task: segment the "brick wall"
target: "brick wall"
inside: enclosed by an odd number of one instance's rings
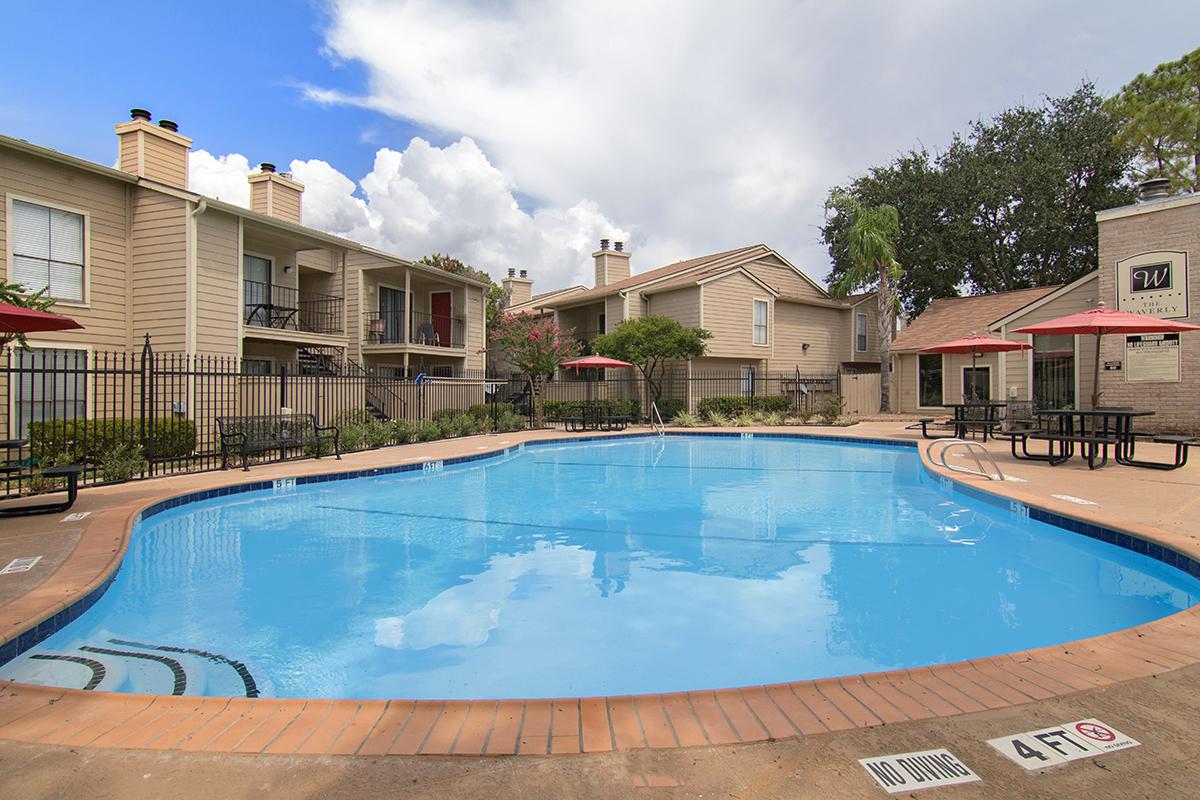
[[[1144,252],[1165,250],[1186,252],[1189,277],[1189,322],[1200,325],[1200,196],[1166,204],[1165,208],[1150,208],[1140,213],[1099,220],[1099,297],[1108,307],[1117,308],[1116,265],[1118,261]],[[1125,371],[1101,372],[1102,405],[1147,408],[1156,412],[1155,417],[1136,427],[1148,430],[1200,433],[1200,332],[1187,332],[1180,336],[1180,381],[1176,383],[1127,383]],[[1100,354],[1103,361],[1126,360],[1124,336],[1113,335],[1104,337]],[[1092,364],[1080,364],[1081,370],[1094,368]]]

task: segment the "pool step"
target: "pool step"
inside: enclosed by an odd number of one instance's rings
[[[74,650],[66,651],[34,649],[18,657],[0,669],[0,677],[21,682],[91,691],[111,691],[156,694],[258,697],[261,690],[247,668],[240,662],[209,651],[114,638],[81,645]]]

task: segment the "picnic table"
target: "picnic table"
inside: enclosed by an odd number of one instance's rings
[[[633,421],[628,415],[614,413],[614,407],[611,403],[590,401],[571,405],[566,408],[560,418],[568,431],[609,430],[623,430]]]
[[[1002,424],[998,413],[1008,405],[1004,402],[982,401],[960,403],[949,403],[944,406],[951,409],[953,413],[950,419],[940,423],[931,418],[920,419],[919,424],[923,438],[931,439],[944,438],[929,433],[929,426],[934,423],[943,429],[952,430],[955,437],[963,439],[968,432],[980,432],[984,441]]]
[[[1094,409],[1042,409],[1035,412],[1036,418],[1048,420],[1048,426],[1009,430],[1004,434],[1011,437],[1014,458],[1044,461],[1053,466],[1063,463],[1074,456],[1078,444],[1081,457],[1085,458],[1090,469],[1097,469],[1107,464],[1111,446],[1116,462],[1133,466],[1146,466],[1165,469],[1183,466],[1179,457],[1173,465],[1137,461],[1132,458],[1136,443],[1132,422],[1136,418],[1152,416],[1154,412],[1123,408],[1098,408]],[[1045,455],[1029,453],[1027,441],[1031,439],[1048,442]],[[1018,455],[1016,446],[1019,439],[1022,444],[1022,453]],[[1186,460],[1186,447],[1182,447],[1183,455]]]

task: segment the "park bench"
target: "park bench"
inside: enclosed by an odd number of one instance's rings
[[[335,426],[319,426],[313,414],[291,414],[217,417],[222,457],[222,469],[227,469],[230,454],[240,454],[243,470],[249,470],[249,457],[266,453],[278,453],[278,461],[287,460],[289,451],[298,449],[309,452],[316,458],[320,458],[323,447],[330,443],[336,458],[340,460],[339,432]]]

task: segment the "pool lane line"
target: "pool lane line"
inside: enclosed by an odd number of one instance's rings
[[[426,514],[328,505],[317,505],[317,509],[403,517],[408,518],[507,526],[540,529],[559,532],[591,533],[622,536],[638,536],[651,538],[696,539],[693,535],[630,531],[619,531],[606,529],[544,524],[441,515]],[[935,547],[954,548],[960,545],[950,542],[943,543],[897,542],[860,542],[830,539],[758,539],[734,536],[706,534],[699,538],[706,540],[740,542],[756,544],[820,544],[869,547]]]
[[[185,672],[178,661],[166,657],[152,654],[108,649],[85,645],[80,647],[80,650],[97,654],[136,658],[141,659],[155,661],[166,666],[171,670],[174,680],[172,695],[182,695],[186,689],[187,681]]]
[[[534,464],[558,466],[562,465],[600,467],[621,467],[650,469],[720,470],[762,472],[821,472],[844,473],[885,474],[894,474],[895,470],[797,468],[752,467],[673,465],[577,462],[569,461],[535,460]]]
[[[245,688],[246,696],[251,698],[260,696],[260,692],[253,677],[246,666],[241,662],[221,655],[198,649],[161,645],[153,645],[121,639],[109,639],[110,643],[128,647],[133,647],[166,652],[195,655],[214,662],[227,664],[239,675]]]
[[[80,656],[36,653],[30,656],[31,659],[64,661],[83,665],[92,670],[92,676],[82,690],[91,691],[95,689],[106,676],[106,669],[102,662]]]

